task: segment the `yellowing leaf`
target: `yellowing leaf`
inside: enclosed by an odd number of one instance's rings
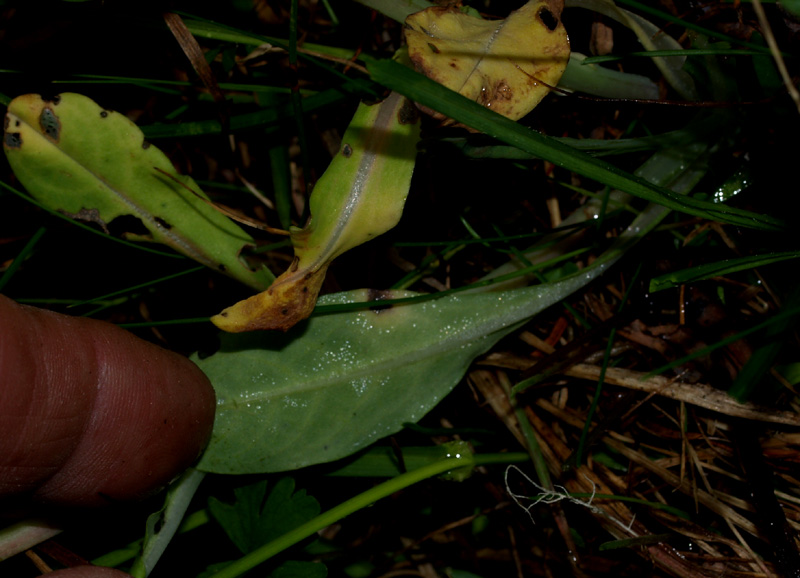
[[[332,260],[343,253],[384,233],[396,225],[402,214],[413,171],[419,134],[419,115],[411,103],[398,93],[391,93],[383,102],[373,105],[361,104],[343,137],[340,150],[316,185],[310,199],[311,218],[304,229],[292,229],[291,238],[295,252],[294,262],[267,290],[233,305],[210,319],[216,326],[227,332],[244,332],[258,330],[287,330],[310,315],[313,310],[328,267]]]
[[[536,107],[552,86],[556,85],[566,67],[569,56],[569,39],[560,18],[560,6],[554,1],[550,2],[542,1],[531,1],[504,20],[487,21],[464,14],[456,7],[433,7],[411,15],[406,20],[406,37],[410,58],[417,70],[440,83],[513,120],[519,119]]]

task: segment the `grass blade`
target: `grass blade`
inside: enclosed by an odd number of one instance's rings
[[[456,121],[483,132],[504,142],[556,165],[576,172],[613,188],[622,190],[632,195],[691,215],[746,227],[767,230],[779,230],[786,227],[782,220],[769,216],[682,196],[668,189],[655,186],[602,160],[593,157],[521,125],[493,112],[449,89],[394,61],[365,58],[373,80],[425,106],[438,111],[445,111],[448,116]]]

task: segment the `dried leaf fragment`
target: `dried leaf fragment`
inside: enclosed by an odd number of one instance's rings
[[[503,20],[489,21],[476,18],[463,13],[456,7],[433,7],[411,15],[406,19],[405,30],[410,59],[418,71],[446,86],[513,120],[519,119],[535,108],[552,86],[556,85],[567,64],[570,50],[568,36],[560,18],[560,8],[555,2],[530,1]]]

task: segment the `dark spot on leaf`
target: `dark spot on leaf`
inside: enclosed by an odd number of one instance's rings
[[[20,148],[22,144],[21,133],[15,133],[5,132],[5,146],[9,148]]]
[[[17,127],[21,126],[21,121],[17,120],[15,123],[15,127]]]
[[[42,97],[42,101],[45,102],[51,102],[52,104],[57,106],[60,102],[61,98],[61,95],[55,95],[51,96],[43,94]]]
[[[289,311],[289,309],[288,308],[284,308],[281,310],[281,314],[284,315],[288,315]]]
[[[222,272],[226,272],[227,270],[227,269],[226,265],[222,264],[218,264],[217,269]]]
[[[157,224],[161,227],[168,230],[172,228],[172,225],[167,222],[163,219],[159,217],[155,217],[154,219]]]
[[[224,311],[219,314],[222,317],[228,317],[228,312]]]
[[[165,520],[163,515],[159,515],[155,522],[153,529],[153,530],[156,534],[158,533],[163,529]]]
[[[403,103],[398,113],[398,121],[402,124],[413,124],[417,122],[419,118],[419,111],[410,100],[404,99]]]
[[[352,146],[348,144],[344,144],[342,148],[342,155],[346,158],[350,158],[353,152]]]
[[[543,6],[538,12],[537,16],[542,23],[551,31],[555,31],[559,24],[558,20],[555,16],[550,10]]]
[[[40,114],[39,122],[43,134],[53,141],[58,141],[60,136],[60,130],[61,126],[58,118],[51,108],[45,107]]]
[[[100,117],[103,118],[107,118],[109,113],[107,113],[109,112],[104,110],[100,112]]]
[[[302,288],[302,292],[305,293],[307,293],[309,289],[307,288],[309,287],[305,286]]]
[[[367,295],[367,301],[380,301],[393,298],[390,292],[380,290],[370,289]],[[392,308],[392,305],[379,305],[371,307],[370,306],[370,310],[376,313],[380,313],[381,312]]]
[[[150,149],[151,144],[145,138],[142,143],[142,149],[147,150],[149,147]]]
[[[440,53],[440,51],[437,46],[431,43],[427,43],[428,47],[430,48],[433,53],[438,54]]]

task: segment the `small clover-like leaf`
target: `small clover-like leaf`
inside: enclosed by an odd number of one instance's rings
[[[279,479],[268,493],[267,482],[262,481],[234,490],[235,500],[232,504],[225,503],[213,497],[209,498],[209,510],[211,514],[238,548],[246,554],[297,527],[318,515],[320,511],[320,506],[316,499],[307,495],[305,490],[295,490],[295,481],[288,477]]]

